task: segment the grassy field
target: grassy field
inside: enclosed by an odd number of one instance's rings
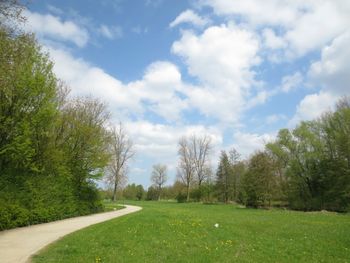
[[[75,263],[84,262],[180,262],[350,262],[350,215],[327,213],[308,213],[278,210],[263,210],[245,209],[229,205],[182,204],[159,202],[133,202],[145,208],[142,211],[96,225],[74,233],[51,245],[33,258],[33,262],[71,262]]]

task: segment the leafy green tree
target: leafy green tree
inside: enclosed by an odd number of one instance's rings
[[[136,188],[137,192],[136,190],[136,197],[138,201],[139,199],[139,201],[143,199],[145,194],[145,191],[142,185],[137,185]]]
[[[134,184],[129,184],[124,188],[123,193],[124,198],[130,200],[140,200],[143,198],[144,194],[144,190],[142,185],[137,185],[133,183]]]
[[[243,178],[242,183],[242,188],[244,192],[244,202],[247,206],[256,207],[264,205],[267,200],[270,207],[272,199],[272,193],[275,186],[274,181],[273,171],[271,167],[271,160],[266,152],[257,152],[250,158],[248,168]]]
[[[349,206],[349,188],[350,182],[349,171],[350,141],[348,136],[349,132],[350,110],[348,98],[343,98],[338,104],[336,111],[326,113],[319,119],[300,123],[293,131],[285,130],[281,130],[275,142],[266,145],[274,161],[274,166],[279,176],[279,182],[282,190],[287,197],[291,208],[305,210],[318,210],[325,209],[339,211],[346,211]]]
[[[8,170],[15,169],[36,172],[44,170],[43,156],[49,140],[51,130],[53,126],[52,120],[56,115],[55,101],[57,81],[52,71],[52,64],[48,59],[46,55],[42,54],[39,47],[32,36],[28,35],[22,35],[14,37],[9,36],[6,31],[0,31],[0,54],[1,58],[0,71],[0,86],[1,84],[0,97],[1,101],[0,108],[0,170],[1,174],[6,174],[11,172]]]
[[[344,97],[338,102],[336,110],[334,113],[327,113],[318,121],[319,131],[318,135],[324,143],[324,148],[322,164],[323,181],[324,197],[322,210],[324,209],[339,211],[350,211],[350,139],[349,135],[350,127],[350,100],[348,97]]]
[[[147,191],[146,198],[146,200],[150,200],[148,201],[154,200],[158,200],[158,189],[156,187],[152,186],[150,186]]]
[[[65,157],[77,199],[83,202],[89,202],[90,195],[95,195],[94,180],[100,178],[103,174],[104,169],[108,163],[109,159],[109,153],[108,149],[109,135],[105,128],[109,115],[104,104],[97,100],[88,97],[86,98],[79,98],[69,101],[62,110],[61,117],[62,118],[60,139],[62,143],[61,147],[64,149]]]
[[[220,156],[219,165],[216,174],[216,186],[218,194],[220,200],[227,203],[231,198],[232,201],[232,191],[233,187],[232,178],[233,180],[232,168],[227,153],[224,151],[222,151]]]
[[[70,201],[72,197],[69,187],[64,188],[64,177],[56,177],[60,168],[55,161],[58,157],[52,154],[57,152],[52,143],[54,137],[53,132],[56,120],[59,113],[56,100],[58,83],[52,71],[52,64],[46,55],[42,53],[33,36],[26,34],[14,34],[1,26],[0,33],[0,148],[0,196],[0,214],[5,216],[0,218],[0,228],[3,229],[62,218],[74,214],[75,206]],[[62,204],[61,200],[69,201]],[[63,190],[58,189],[62,186]]]

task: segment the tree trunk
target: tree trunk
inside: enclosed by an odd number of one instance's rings
[[[117,183],[116,181],[114,185],[113,196],[113,202],[116,202],[117,198]]]
[[[189,199],[190,195],[189,197],[190,192],[189,189],[189,185],[187,185],[186,189],[187,187],[186,191],[187,189],[187,197],[186,201],[189,202],[190,198]]]

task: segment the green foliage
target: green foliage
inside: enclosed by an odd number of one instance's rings
[[[104,127],[108,117],[104,105],[98,101],[88,98],[83,98],[71,100],[66,99],[61,85],[52,72],[52,64],[49,60],[47,55],[43,53],[32,35],[20,34],[13,34],[1,27],[0,32],[0,161],[0,229],[10,228],[55,220],[78,215],[101,211],[102,207],[94,180],[101,176],[101,172],[108,161],[109,156],[107,150],[108,136]]]
[[[145,194],[145,192],[142,185],[130,184],[126,186],[123,191],[123,197],[128,200],[141,200],[144,198]]]
[[[274,176],[272,168],[271,161],[267,153],[263,152],[256,152],[251,158],[249,162],[248,168],[243,178],[242,183],[243,202],[246,206],[255,207],[264,206],[266,201],[271,205],[272,195],[273,191],[275,187],[274,180]]]
[[[1,204],[0,211],[0,230],[20,226],[24,226],[29,225],[30,219],[30,214],[28,210],[18,205],[5,204]]]
[[[137,200],[139,200],[139,201],[144,199],[145,193],[145,191],[142,185],[139,185],[135,188],[137,188],[136,195]]]
[[[183,192],[179,192],[176,197],[177,202],[179,203],[183,203],[187,201],[187,194]]]
[[[245,166],[243,162],[240,161],[240,154],[233,148],[228,154],[224,151],[221,152],[218,168],[216,174],[216,182],[215,186],[218,199],[223,202],[227,202],[232,201],[236,202],[239,201],[239,195],[241,192],[241,180],[245,170]]]
[[[227,202],[232,199],[233,187],[233,178],[232,167],[229,161],[229,157],[225,151],[222,151],[221,154],[219,164],[216,175],[216,185],[218,196],[220,201]]]
[[[159,197],[158,190],[156,187],[152,186],[150,186],[147,191],[146,198],[146,200],[150,201],[151,200],[158,200],[158,195]]]
[[[190,193],[190,197],[192,201],[193,200],[197,202],[199,202],[202,198],[203,193],[202,192],[202,187],[197,187],[193,189],[192,189]]]
[[[337,111],[324,114],[322,118],[314,121],[303,122],[293,130],[291,131],[285,129],[280,131],[275,142],[267,145],[267,147],[275,161],[276,170],[281,178],[279,186],[281,190],[287,196],[290,207],[294,209],[307,210],[315,210],[348,211],[350,200],[350,139],[349,135],[350,127],[350,106],[348,98],[343,98],[338,104]]]

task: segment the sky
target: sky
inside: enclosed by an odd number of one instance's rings
[[[27,19],[26,29],[35,33],[39,41],[54,63],[54,73],[71,87],[71,97],[89,95],[100,99],[106,103],[112,115],[112,122],[116,124],[121,121],[134,144],[136,155],[129,165],[129,182],[149,186],[152,165],[159,163],[167,165],[170,185],[174,182],[178,160],[177,144],[180,137],[194,134],[210,136],[213,146],[212,165],[215,170],[220,151],[234,148],[245,158],[255,151],[264,149],[264,144],[274,139],[279,129],[295,127],[300,121],[317,118],[325,111],[332,110],[340,97],[350,94],[350,1],[344,0],[196,0],[182,1],[164,0],[88,0],[82,1],[50,0],[46,1],[32,0],[25,12]]]

